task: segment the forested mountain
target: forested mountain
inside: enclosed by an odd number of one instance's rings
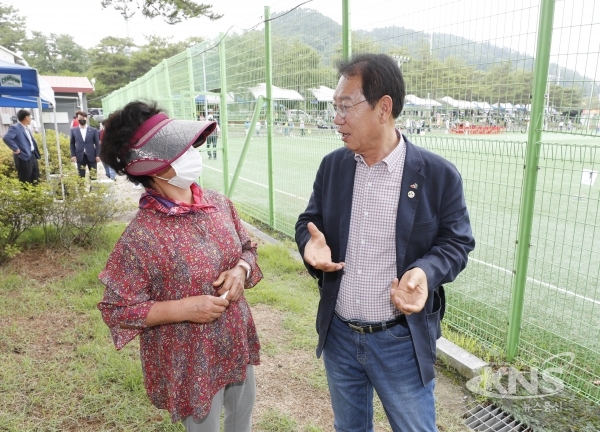
[[[507,69],[530,80],[534,61],[533,56],[486,42],[479,42],[446,33],[433,33],[432,41],[430,34],[400,26],[391,26],[367,31],[361,30],[353,32],[352,41],[353,52],[370,51],[408,55],[412,60],[403,67],[403,71],[408,75],[416,62],[429,60],[442,67],[450,61],[454,67],[458,64],[470,67],[468,75],[485,73],[501,68],[506,71],[509,63],[512,67]],[[291,39],[295,39],[314,48],[321,55],[323,65],[332,67],[341,56],[341,38],[342,26],[335,21],[315,10],[299,8],[290,12],[282,13],[272,21],[273,33]],[[562,87],[579,94],[589,95],[593,81],[572,70],[551,63],[549,73],[553,78],[552,87]],[[528,92],[524,91],[522,97],[512,98],[512,103],[527,103]],[[462,94],[464,98],[468,98],[470,91]],[[554,99],[563,99],[562,95]]]

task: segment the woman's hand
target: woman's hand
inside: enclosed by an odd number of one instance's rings
[[[226,309],[229,304],[229,301],[218,297],[207,295],[201,295],[199,296],[192,296],[180,300],[184,317],[183,321],[188,321],[198,323],[209,323],[219,319],[222,314]]]
[[[217,295],[222,295],[228,292],[225,298],[230,301],[235,301],[242,297],[246,278],[246,271],[241,265],[236,265],[235,267],[221,273],[217,279],[211,284],[215,287],[219,287]]]

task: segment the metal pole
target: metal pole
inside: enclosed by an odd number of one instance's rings
[[[526,279],[527,275],[536,187],[540,147],[544,118],[544,99],[549,67],[555,0],[541,0],[540,15],[534,70],[534,77],[530,125],[526,150],[526,160],[523,184],[523,193],[521,199],[516,256],[516,267],[510,309],[511,314],[508,331],[507,350],[507,361],[512,361],[516,356],[520,337]]]
[[[223,162],[224,192],[226,193],[229,189],[228,157],[228,119],[227,96],[226,56],[225,47],[225,40],[223,39],[219,46],[220,68],[221,94],[219,117],[222,138],[223,148]]]
[[[350,21],[350,6],[349,4],[350,0],[342,0],[342,44],[343,50],[342,55],[344,60],[348,60],[352,54],[351,36]]]
[[[173,101],[171,92],[170,81],[169,71],[168,64],[166,59],[165,58],[162,62],[162,63],[164,67],[165,81],[165,86],[166,94],[168,99],[169,111],[169,115],[173,117],[174,117],[174,112]]]
[[[275,211],[274,182],[273,175],[274,171],[273,164],[273,110],[272,87],[273,76],[272,65],[272,49],[271,32],[270,7],[265,6],[264,10],[265,22],[265,75],[267,111],[267,125],[268,179],[269,207],[269,226],[275,229]]]
[[[259,118],[260,113],[264,99],[263,96],[259,96],[257,99],[255,108],[251,123],[246,136],[243,148],[239,159],[228,191],[226,195],[229,199],[233,196],[233,192],[240,174],[251,140],[255,130],[256,123]]]
[[[42,141],[44,152],[45,165],[46,171],[46,179],[49,183],[50,177],[49,160],[45,129],[44,124],[42,120],[40,115],[40,119],[37,120],[40,121],[41,129]],[[42,107],[41,98],[38,94],[37,100],[38,108],[40,114],[42,113]]]
[[[197,110],[195,98],[196,94],[194,77],[193,62],[193,58],[191,48],[187,48],[186,51],[188,70],[188,75],[191,100],[192,116],[191,120],[197,120]]]
[[[596,82],[592,82],[591,87],[589,103],[588,108],[588,119],[586,123],[586,133],[589,133],[589,127],[592,121],[592,115],[591,110],[592,112],[593,95],[593,91],[595,83]]]
[[[62,200],[65,201],[65,192],[63,176],[63,172],[61,152],[59,134],[57,123],[56,104],[53,104],[53,108],[54,126],[56,142],[58,158],[59,170],[59,178],[61,186],[61,192]],[[43,127],[43,122],[42,125]]]
[[[205,94],[204,95],[204,115],[205,119],[208,117],[207,94],[206,95],[207,89],[206,78],[205,57],[205,52],[202,52],[203,75],[203,90]]]

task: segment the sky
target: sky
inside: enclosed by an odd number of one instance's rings
[[[168,25],[161,18],[149,19],[138,13],[127,23],[117,11],[101,8],[101,0],[34,0],[27,2],[20,0],[0,0],[0,3],[10,4],[27,17],[27,29],[56,34],[66,33],[74,36],[77,42],[87,48],[94,46],[105,36],[132,37],[137,44],[144,43],[144,35],[154,34],[178,41],[194,36],[200,36],[211,39],[228,30],[240,32],[261,22],[265,4],[270,6],[271,13],[284,11],[296,6],[315,9],[341,24],[341,0],[203,0],[213,5],[213,11],[225,15],[221,19],[212,22],[206,18],[197,18],[174,25]],[[350,0],[351,28],[369,30],[376,27],[399,25],[421,31],[450,33],[479,41],[489,40],[495,45],[509,47],[534,56],[539,0],[421,0],[417,2],[392,0]],[[600,90],[600,3],[593,0],[556,0],[551,61],[576,70],[597,82]]]

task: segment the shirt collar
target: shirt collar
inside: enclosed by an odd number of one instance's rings
[[[192,213],[197,213],[201,211],[208,212],[216,211],[216,207],[205,200],[203,196],[203,191],[195,182],[191,186],[194,203],[190,204],[184,202],[171,199],[161,195],[151,188],[147,188],[140,198],[139,204],[139,208],[155,210],[168,215],[182,215]]]
[[[387,166],[388,172],[392,172],[396,169],[402,158],[402,156],[406,150],[406,144],[401,134],[398,129],[395,129],[397,135],[399,139],[398,145],[393,149],[391,153],[378,163],[383,163]],[[359,154],[355,154],[354,157],[357,162],[367,165],[363,157]]]

